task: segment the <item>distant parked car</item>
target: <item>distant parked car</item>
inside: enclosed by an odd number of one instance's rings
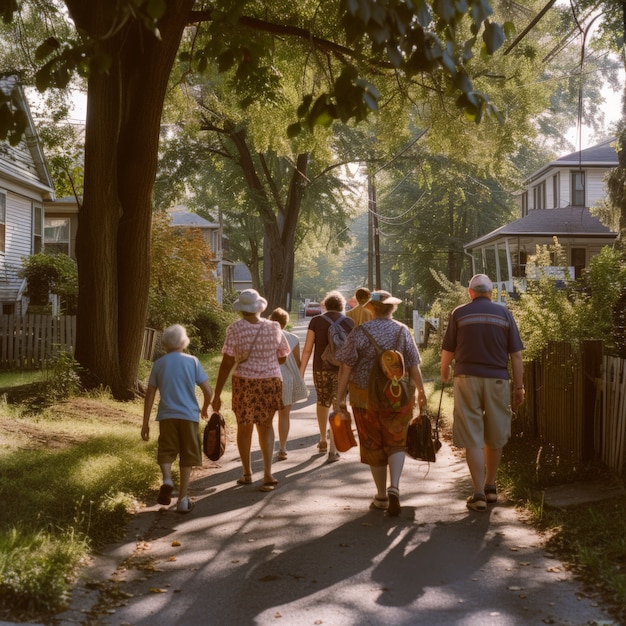
[[[322,311],[320,303],[314,302],[309,302],[309,303],[305,309],[305,316],[308,317],[317,315],[322,313]]]

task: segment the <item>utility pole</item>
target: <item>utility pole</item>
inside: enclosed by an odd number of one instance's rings
[[[375,182],[373,175],[368,174],[368,288],[371,290],[381,290],[380,246]]]

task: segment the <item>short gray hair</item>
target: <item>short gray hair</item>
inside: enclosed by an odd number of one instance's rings
[[[164,330],[161,339],[161,344],[164,349],[170,351],[188,348],[187,347],[190,342],[185,328],[179,324],[170,326]]]

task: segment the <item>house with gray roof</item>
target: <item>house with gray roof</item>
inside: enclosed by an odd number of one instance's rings
[[[465,252],[471,257],[473,273],[487,273],[498,287],[497,301],[502,301],[516,290],[525,292],[527,281],[534,278],[526,274],[526,264],[529,257],[536,254],[537,246],[553,244],[555,236],[565,253],[566,265],[552,268],[554,276],[561,276],[566,269],[566,278],[578,278],[594,256],[606,245],[612,245],[618,235],[592,214],[588,209],[606,197],[605,175],[619,163],[612,139],[587,149],[569,154],[550,162],[528,178],[525,189],[519,196],[520,218],[474,240],[464,246]]]
[[[11,99],[12,105],[25,113],[26,128],[17,146],[0,140],[0,303],[3,314],[20,314],[25,312],[26,302],[23,297],[27,282],[18,276],[23,257],[43,251],[44,201],[54,198],[54,189],[26,98],[16,76],[6,75],[0,77],[0,90]]]

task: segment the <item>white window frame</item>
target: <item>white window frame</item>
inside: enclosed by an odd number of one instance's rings
[[[43,205],[33,202],[32,207],[32,253],[35,254],[44,250],[44,212]],[[39,249],[37,249],[36,241],[39,240]],[[39,224],[37,219],[39,213]]]
[[[571,171],[570,180],[570,191],[571,195],[570,200],[570,204],[573,206],[586,206],[586,180],[585,171],[577,170]],[[577,177],[580,177],[582,185],[580,189],[575,189],[575,181]],[[575,201],[575,195],[582,192],[582,203]]]
[[[70,249],[71,243],[71,221],[70,217],[65,217],[57,216],[55,217],[44,217],[44,250],[46,250],[49,245],[67,244],[67,250],[63,253],[69,256],[71,251]],[[58,239],[54,240],[46,238],[46,226],[52,226],[52,224],[47,224],[45,223],[53,220],[57,220],[67,222],[67,239],[62,240]]]

